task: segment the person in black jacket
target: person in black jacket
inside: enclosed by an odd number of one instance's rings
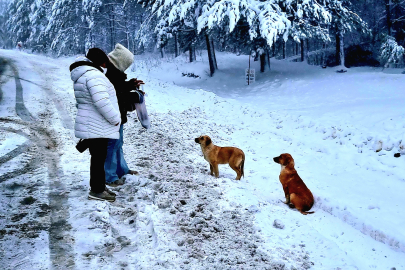
[[[110,62],[107,65],[107,71],[106,76],[114,86],[117,95],[119,108],[121,115],[120,138],[117,140],[109,139],[108,143],[107,156],[105,163],[106,184],[112,186],[116,186],[124,184],[122,177],[127,174],[138,174],[138,172],[129,169],[124,157],[122,146],[123,146],[123,124],[127,123],[128,93],[132,90],[138,89],[141,84],[144,84],[142,80],[132,79],[126,82],[127,76],[124,71],[133,63],[133,55],[130,51],[120,44],[117,44],[114,50],[108,54]]]

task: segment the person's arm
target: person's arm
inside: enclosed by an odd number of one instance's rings
[[[105,81],[101,78],[97,76],[93,78],[86,81],[92,100],[95,106],[102,116],[109,122],[113,125],[119,125],[121,122],[121,116],[119,110],[116,110],[112,105],[108,91],[108,86]]]
[[[137,80],[137,78],[133,78],[128,81],[128,82],[131,88],[139,91],[142,92],[143,95],[145,95],[145,92],[144,92],[139,89],[141,85],[146,84],[141,80]]]
[[[131,81],[132,80],[126,81],[127,76],[126,74],[121,72],[114,67],[110,66],[106,74],[106,76],[114,86],[118,96],[122,93],[126,93],[136,89]]]

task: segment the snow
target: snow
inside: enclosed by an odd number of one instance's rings
[[[1,49],[0,56],[14,60],[22,78],[37,83],[43,88],[23,80],[24,99],[31,114],[53,132],[48,138],[56,138],[62,186],[53,185],[47,173],[52,168],[39,166],[29,182],[30,187],[37,187],[31,193],[37,200],[33,205],[52,204],[50,194],[56,191],[69,206],[64,209],[70,228],[66,227],[59,244],[69,246],[63,258],[69,257],[77,269],[121,268],[128,269],[275,269],[334,269],[405,269],[405,219],[403,214],[404,202],[401,198],[405,183],[404,157],[394,158],[394,153],[405,153],[405,94],[403,90],[405,79],[399,70],[375,68],[351,68],[343,75],[332,68],[324,69],[314,66],[271,59],[271,71],[260,73],[259,61],[250,64],[256,70],[256,82],[248,87],[245,83],[244,74],[249,57],[217,52],[218,70],[210,79],[206,52],[200,52],[195,63],[187,63],[187,55],[162,60],[152,55],[136,56],[134,65],[128,75],[145,81],[146,100],[152,128],[144,131],[132,112],[124,132],[124,153],[131,168],[140,171],[140,176],[128,176],[125,185],[114,189],[118,200],[112,204],[87,200],[89,160],[88,153],[78,154],[74,147],[76,140],[72,130],[76,109],[68,67],[75,57],[54,59]],[[315,197],[314,214],[305,216],[281,203],[284,194],[278,178],[280,167],[272,158],[287,152],[294,157],[297,171]],[[246,154],[245,177],[235,182],[236,173],[226,165],[219,166],[220,179],[208,175],[209,167],[193,138],[208,134],[215,145],[240,147]],[[40,237],[32,238],[33,247],[9,234],[3,236],[0,252],[19,254],[18,250],[30,251],[29,258],[38,269],[46,269],[56,262],[50,255],[51,246],[47,230],[40,230]],[[16,120],[13,95],[3,90],[14,81],[2,76],[3,99],[0,103],[1,117],[17,121],[0,125],[21,130],[29,135],[33,131]],[[18,201],[30,193],[10,187],[27,185],[28,179],[27,174],[0,182],[0,201],[6,202],[11,194],[18,194]],[[28,136],[3,131],[0,140],[0,157],[27,142]],[[1,202],[0,215],[7,217],[0,229],[10,222],[7,207],[16,215],[26,210]],[[22,255],[4,257],[0,261],[12,267]],[[19,162],[37,152],[31,148],[27,156],[21,155],[7,162]],[[30,212],[21,221],[42,221]],[[1,164],[0,177],[11,169]],[[41,186],[45,186],[45,194],[37,193]],[[200,77],[188,77],[183,74],[192,73]]]

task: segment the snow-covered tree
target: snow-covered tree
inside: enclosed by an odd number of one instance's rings
[[[34,51],[46,52],[50,46],[50,40],[48,35],[44,31],[48,24],[48,19],[51,14],[53,2],[53,0],[36,0],[31,6],[31,11],[29,16],[30,22],[30,35],[28,39],[28,45]]]
[[[51,37],[51,49],[57,52],[58,55],[65,54],[72,54],[85,53],[85,46],[88,39],[86,36],[89,32],[89,25],[85,18],[83,7],[87,5],[87,2],[83,2],[79,0],[55,0],[52,9],[48,24],[44,32]]]
[[[183,47],[189,49],[190,60],[191,62],[195,60],[195,46],[199,37],[205,40],[207,48],[210,65],[210,74],[213,75],[216,69],[217,65],[215,61],[215,53],[213,49],[211,33],[208,28],[200,29],[198,27],[198,20],[202,14],[202,7],[205,3],[206,0],[197,0],[193,1],[185,0],[155,0],[157,1],[148,2],[144,1],[143,3],[149,6],[152,13],[156,15],[159,20],[155,29],[158,34],[158,47],[162,48],[167,43],[167,39],[175,36],[178,41]]]
[[[6,0],[0,0],[0,47],[2,48],[11,47],[11,42],[12,42],[10,38],[9,32],[7,31],[7,27],[3,27],[5,26],[9,16],[7,14],[9,2]]]
[[[327,31],[320,25],[326,25],[330,20],[330,15],[323,6],[315,1],[300,0],[296,1],[286,0],[270,0],[266,1],[248,0],[208,0],[206,4],[202,7],[202,14],[198,20],[198,30],[201,31],[204,27],[211,28],[220,26],[226,24],[230,33],[237,29],[239,20],[244,20],[248,26],[248,36],[259,55],[268,52],[268,49],[274,45],[277,39],[281,38],[285,43],[290,36],[299,43],[303,39],[317,35],[327,39]],[[267,59],[264,55],[259,59]],[[261,40],[265,40],[264,44]]]
[[[14,44],[20,41],[24,43],[27,41],[30,36],[31,30],[30,18],[31,6],[34,2],[34,0],[14,0],[10,2],[7,13],[8,13],[8,19],[6,23],[7,29],[11,34],[11,38]]]
[[[404,47],[399,45],[396,41],[394,37],[388,36],[387,36],[385,40],[386,41],[382,43],[381,49],[380,60],[384,65],[385,66],[389,66],[387,65],[392,64],[403,63],[405,51]]]
[[[340,66],[345,67],[344,59],[345,61],[344,46],[344,37],[345,33],[354,31],[356,30],[366,34],[368,34],[369,30],[366,22],[361,19],[360,16],[351,10],[349,8],[351,4],[350,1],[344,0],[325,0],[326,2],[327,9],[332,16],[331,26],[330,27],[333,31],[336,37],[336,52],[337,62]]]
[[[301,50],[301,61],[304,61],[305,57],[305,43],[308,45],[310,39],[315,39],[320,40],[323,42],[330,42],[329,25],[331,21],[331,14],[327,12],[325,7],[317,3],[312,3],[308,2],[304,3],[292,2],[286,6],[289,16],[289,18],[292,22],[291,32],[290,35],[296,44],[300,44]],[[286,48],[285,43],[283,43],[283,56]]]

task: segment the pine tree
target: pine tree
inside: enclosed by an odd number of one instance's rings
[[[85,18],[82,2],[78,0],[55,0],[55,1],[52,7],[52,12],[47,26],[44,33],[51,38],[51,49],[59,55],[63,54],[67,55],[72,54],[81,54],[85,53],[85,45],[88,40],[87,35],[90,32],[89,25]],[[85,7],[89,2],[83,2]]]
[[[10,38],[9,32],[8,32],[6,27],[3,26],[5,26],[8,19],[8,13],[7,15],[8,7],[8,1],[4,0],[0,0],[0,47],[3,48],[7,48],[12,46],[12,42]]]
[[[11,34],[11,39],[15,45],[20,41],[24,43],[27,41],[30,36],[31,31],[30,16],[30,8],[34,1],[35,0],[13,0],[9,5],[7,13],[9,18],[6,23],[7,29]]]
[[[245,43],[250,43],[259,56],[268,52],[279,38],[283,39],[284,45],[290,36],[298,42],[305,38],[315,36],[319,36],[324,39],[328,39],[327,32],[321,25],[326,25],[330,20],[330,15],[323,6],[314,1],[299,0],[299,1],[280,0],[260,1],[251,0],[227,1],[220,1],[210,0],[203,7],[202,15],[198,18],[198,30],[200,31],[205,27],[209,29],[216,27],[222,27],[225,25],[231,34],[237,28],[240,21],[244,20],[248,27],[247,31],[250,41],[246,38]],[[266,55],[260,57],[261,61],[265,61]],[[261,65],[263,68],[266,64],[262,62]]]
[[[340,66],[345,67],[344,41],[344,37],[345,33],[354,31],[356,30],[366,34],[370,33],[366,22],[361,19],[360,16],[355,13],[351,10],[349,8],[351,4],[350,1],[342,0],[326,0],[327,4],[327,9],[332,16],[331,29],[334,33],[336,37],[336,52],[337,62]]]
[[[45,33],[44,29],[45,29],[48,23],[48,19],[51,14],[52,7],[53,3],[53,0],[36,0],[31,7],[31,12],[29,17],[30,19],[30,25],[31,31],[30,35],[28,39],[28,45],[32,50],[33,52],[37,51],[42,52],[47,52],[50,42],[49,36]]]
[[[156,13],[159,20],[155,29],[158,35],[158,49],[166,46],[168,39],[174,36],[176,37],[176,45],[178,41],[183,48],[188,48],[191,63],[196,60],[195,52],[197,43],[199,38],[206,41],[207,52],[210,64],[210,71],[211,77],[215,72],[217,66],[215,58],[215,52],[212,44],[211,32],[208,28],[202,29],[198,29],[198,20],[202,13],[202,7],[206,0],[189,1],[185,0],[177,0],[173,1],[169,0],[157,0],[155,1],[143,1],[144,5],[149,6],[151,13],[155,14]]]

